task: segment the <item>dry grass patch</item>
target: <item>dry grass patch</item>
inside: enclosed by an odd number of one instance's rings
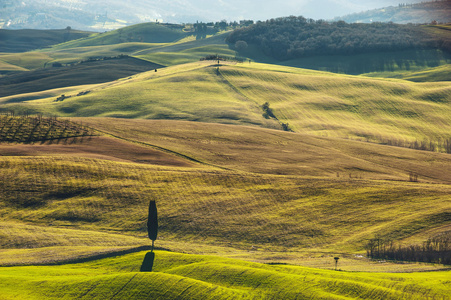
[[[79,157],[109,160],[124,162],[130,162],[159,165],[187,167],[194,166],[194,164],[188,160],[157,150],[141,145],[123,141],[114,138],[101,136],[96,137],[74,138],[70,138],[66,140],[47,142],[39,144],[0,144],[0,154],[4,156],[56,156]]]
[[[1,180],[3,187],[0,206],[2,222],[23,222],[48,229],[65,227],[104,233],[124,234],[146,238],[145,225],[149,200],[156,200],[159,210],[160,240],[201,243],[241,249],[250,249],[254,246],[268,250],[281,252],[305,249],[314,252],[328,251],[351,252],[364,251],[367,240],[379,236],[401,241],[448,224],[451,205],[449,199],[450,185],[417,183],[299,177],[255,174],[208,169],[174,168],[80,158],[60,157],[2,157],[1,162]],[[5,247],[9,248],[24,236],[28,242],[27,232],[19,231],[18,235],[5,235]],[[50,233],[41,242],[51,243],[57,240]]]
[[[446,154],[435,153],[332,138],[317,137],[311,135],[290,133],[277,130],[268,130],[260,128],[191,122],[158,120],[135,120],[92,118],[80,119],[98,129],[124,139],[141,142],[171,150],[210,164],[240,171],[275,174],[337,177],[343,179],[382,179],[409,180],[409,172],[416,172],[420,181],[451,182],[451,157]]]

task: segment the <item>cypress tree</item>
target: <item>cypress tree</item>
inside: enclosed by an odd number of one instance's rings
[[[153,200],[149,202],[149,210],[147,226],[149,239],[152,240],[152,251],[154,246],[154,242],[157,238],[158,228],[158,220],[156,202]]]

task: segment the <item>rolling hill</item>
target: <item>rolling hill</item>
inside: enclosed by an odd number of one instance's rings
[[[235,51],[224,42],[227,33],[197,40],[179,29],[153,24],[142,25],[62,43],[40,51],[0,54],[0,67],[4,71],[0,99],[0,231],[0,294],[6,299],[116,298],[121,299],[280,299],[312,298],[317,299],[405,299],[446,298],[450,291],[449,268],[442,260],[426,263],[390,261],[386,256],[371,260],[365,255],[377,248],[416,249],[450,239],[451,209],[451,123],[449,74],[447,62],[424,64],[419,49],[404,58],[413,62],[410,70],[387,72],[396,58],[386,55],[387,68],[368,68],[366,75],[354,76],[251,61],[238,62]],[[146,231],[148,205],[153,200],[158,204],[159,232],[153,273],[138,272],[150,244]],[[434,26],[428,29],[441,36],[445,29]],[[138,29],[150,39],[139,41]],[[218,55],[220,59],[198,61]],[[365,60],[370,56],[347,58]],[[314,58],[315,64],[327,58]],[[339,257],[337,272],[334,257]]]
[[[125,120],[119,122],[104,118],[88,119],[82,118],[83,122],[116,138],[96,137],[91,139],[38,145],[4,145],[0,146],[3,190],[2,200],[3,223],[10,230],[1,247],[22,247],[77,246],[77,242],[55,239],[52,235],[65,228],[109,234],[123,234],[144,238],[146,206],[149,198],[158,200],[162,241],[197,242],[234,247],[240,249],[253,245],[274,251],[353,252],[362,251],[368,239],[377,236],[399,240],[421,240],[425,235],[443,231],[449,226],[449,184],[451,180],[449,155],[325,138],[318,138],[281,131],[237,126],[167,121]],[[124,246],[124,242],[104,237],[101,242],[80,236],[88,246],[100,246],[110,243],[115,246]],[[408,182],[411,172],[418,174],[419,182]],[[331,215],[334,206],[340,208]],[[32,226],[42,227],[43,233]],[[32,229],[33,235],[25,234]]]
[[[60,63],[53,63],[53,67],[35,70],[27,72],[23,72],[0,78],[0,97],[41,91],[72,86],[101,83],[113,81],[125,77],[150,70],[158,69],[164,66],[147,61],[131,57],[123,56],[118,57],[108,57],[100,59],[93,59],[76,63],[72,66],[64,66]]]
[[[328,138],[323,138],[255,127],[160,120],[122,120],[103,118],[81,118],[75,120],[96,129],[98,136],[32,144],[0,144],[0,217],[0,288],[3,298],[54,299],[65,297],[87,299],[113,298],[144,299],[150,297],[166,299],[284,298],[311,297],[315,299],[367,298],[420,299],[425,297],[445,297],[449,291],[449,269],[439,264],[400,263],[385,261],[373,261],[363,257],[369,239],[392,240],[405,245],[419,244],[429,238],[449,232],[451,163],[449,155]],[[145,230],[148,199],[158,202],[160,228],[152,273],[138,272],[150,245]],[[407,174],[413,170],[419,174],[419,182],[409,182]],[[334,257],[339,257],[339,272],[334,271]]]
[[[68,42],[57,46],[57,49],[62,49],[82,47],[90,46],[109,45],[118,44],[128,42],[160,43],[168,43],[177,41],[191,34],[182,30],[186,27],[184,25],[151,23],[142,23],[140,24],[134,25],[107,32],[94,34],[88,37]]]
[[[421,273],[411,274],[391,274],[349,273],[290,266],[258,264],[217,257],[180,254],[163,251],[156,251],[155,272],[138,272],[145,252],[140,252],[119,257],[108,258],[97,261],[64,266],[19,267],[0,268],[0,285],[5,299],[14,299],[18,296],[25,296],[29,299],[59,299],[66,297],[81,299],[102,299],[106,298],[131,299],[142,299],[150,297],[156,299],[263,299],[276,298],[293,299],[301,297],[305,299],[339,299],[363,296],[367,299],[397,299],[445,298],[447,294],[449,271],[431,273],[426,280]],[[20,291],[10,288],[13,286],[20,287]],[[45,275],[45,279],[37,279]]]
[[[448,25],[423,26],[411,24],[404,25],[400,24],[375,22],[370,24],[338,22],[329,22],[291,16],[282,18],[272,19],[235,30],[226,38],[226,42],[243,56],[249,57],[256,61],[341,73],[357,75],[372,72],[388,72],[411,71],[438,66],[450,63],[451,41]]]
[[[335,52],[331,55],[316,51],[314,56],[298,57],[281,60],[276,59],[264,51],[262,47],[249,44],[247,49],[241,49],[237,54],[233,44],[227,44],[225,40],[231,32],[225,32],[197,40],[190,28],[185,32],[182,26],[168,24],[146,23],[136,25],[105,33],[94,34],[88,37],[56,45],[44,50],[20,54],[0,54],[0,73],[9,74],[15,70],[19,72],[23,68],[30,70],[53,62],[66,63],[74,63],[92,58],[97,58],[126,55],[144,59],[167,66],[193,62],[210,55],[218,55],[224,57],[230,57],[241,56],[241,60],[247,57],[257,62],[306,68],[339,73],[354,74],[363,74],[374,73],[378,76],[389,77],[400,76],[404,73],[417,72],[444,65],[449,64],[450,58],[446,51],[439,51],[432,49],[406,49],[402,50],[397,48],[393,51],[373,49],[359,54],[352,44],[347,53],[341,54]],[[445,49],[449,37],[447,25],[423,26],[420,31],[426,34]],[[311,39],[315,44],[324,43],[324,36]],[[273,41],[273,47],[279,47],[280,41]],[[382,40],[393,39],[392,34]]]
[[[373,22],[391,22],[404,24],[411,23],[430,23],[434,21],[441,23],[447,23],[451,22],[451,5],[450,1],[444,0],[439,1],[423,1],[419,3],[410,4],[402,3],[397,6],[393,6],[356,13],[336,18],[334,20],[343,20],[350,23],[359,22],[364,22],[368,23]]]
[[[371,9],[378,9],[357,15],[353,20],[359,20],[370,21],[372,16],[374,20],[386,22],[393,21],[417,23],[446,20],[449,15],[439,10],[447,5],[448,1],[430,1],[423,5],[419,4],[412,7],[408,3],[421,2],[417,0],[406,0],[407,5],[401,6],[402,10],[397,7],[386,7],[398,3],[388,0],[373,1],[365,0],[349,0],[343,4],[332,0],[306,1],[295,3],[288,1],[273,2],[266,1],[260,5],[266,9],[260,11],[253,2],[230,0],[226,3],[218,2],[209,3],[203,0],[193,0],[188,2],[179,0],[170,2],[162,1],[156,3],[141,0],[129,2],[115,0],[81,1],[62,2],[54,0],[31,0],[24,6],[21,1],[13,0],[7,0],[3,5],[0,15],[0,27],[7,28],[47,28],[51,29],[69,26],[86,30],[103,31],[123,27],[127,25],[158,20],[165,22],[180,23],[188,23],[198,21],[208,22],[225,19],[234,21],[243,20],[264,20],[275,17],[294,15],[303,15],[310,18],[327,20],[350,13],[357,13]],[[345,16],[350,19],[354,16]]]
[[[72,97],[56,102],[54,97],[28,101],[26,99],[40,99],[39,95],[28,94],[1,98],[5,109],[29,110],[50,115],[73,117],[118,117],[152,119],[170,119],[231,124],[251,125],[269,128],[282,128],[282,123],[287,124],[294,132],[391,144],[409,147],[416,143],[424,143],[436,150],[445,151],[443,142],[450,138],[449,87],[448,82],[426,83],[415,83],[402,80],[346,76],[300,69],[253,63],[223,63],[218,67],[215,62],[205,61],[162,69],[157,72],[149,72],[116,82],[90,87],[90,94],[77,96],[85,87],[66,94]],[[275,117],[265,117],[262,105],[267,101]]]
[[[68,29],[54,30],[33,30],[29,29],[11,30],[0,29],[0,52],[10,53],[23,52],[48,47],[52,45],[63,43],[68,41],[90,36],[94,32],[90,32]]]

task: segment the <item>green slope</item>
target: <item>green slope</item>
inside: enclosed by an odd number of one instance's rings
[[[27,52],[25,53],[18,53],[14,54],[8,53],[0,53],[0,61],[9,64],[14,65],[20,68],[24,68],[28,70],[34,69],[41,68],[45,67],[46,63],[53,61],[51,57],[44,53],[34,52]]]
[[[1,60],[0,61],[0,75],[3,75],[14,72],[14,73],[19,72],[28,71],[27,69],[11,64],[8,63]]]
[[[375,77],[398,78],[415,82],[432,82],[447,81],[451,81],[451,64],[444,65],[432,68],[428,68],[420,71],[415,71],[393,72],[377,72],[362,74],[364,76]]]
[[[179,153],[210,165],[219,166],[229,169],[262,174],[269,174],[337,177],[338,176],[372,179],[406,180],[407,174],[414,171],[421,179],[444,183],[451,183],[451,174],[446,170],[451,158],[443,153],[436,153],[353,141],[343,139],[319,137],[307,134],[290,133],[279,130],[264,129],[255,127],[227,125],[184,121],[95,118],[76,118],[77,122],[82,122],[99,130],[124,140],[136,142],[162,149],[167,149],[174,153]]]
[[[10,52],[14,53],[19,52],[24,52],[47,47],[69,41],[87,37],[93,34],[92,32],[88,32],[76,30],[70,30],[66,29],[58,30],[33,30],[29,29],[15,30],[10,30],[0,29],[0,52]]]
[[[158,24],[156,23],[142,23],[103,33],[96,34],[89,37],[54,46],[53,49],[64,49],[90,46],[109,45],[118,44],[128,42],[161,43],[169,43],[174,42],[188,35],[188,34],[183,31],[183,26]]]
[[[84,61],[73,66],[69,66],[51,67],[27,72],[23,72],[0,78],[0,97],[26,93],[30,93],[65,87],[100,83],[107,82],[150,70],[158,69],[164,66],[147,61],[131,57],[116,57],[99,60]]]
[[[0,287],[4,299],[26,298],[31,299],[57,299],[66,298],[89,299],[173,299],[311,299],[353,299],[357,298],[374,299],[408,299],[445,298],[450,289],[448,278],[450,272],[399,274],[378,274],[338,272],[290,266],[273,266],[208,256],[199,256],[157,251],[155,255],[154,272],[138,272],[145,254],[143,252],[86,263],[53,267],[18,267],[0,268]]]
[[[122,55],[127,55],[162,65],[175,65],[184,63],[195,62],[208,55],[213,55],[217,54],[223,57],[233,57],[237,54],[225,44],[224,39],[227,33],[224,33],[198,40],[193,36],[188,36],[176,42],[161,42],[157,39],[150,42],[131,42],[117,40],[108,41],[112,43],[105,45],[93,38],[87,41],[81,40],[74,41],[70,43],[61,44],[47,49],[31,52],[16,54],[5,53],[0,55],[0,73],[7,74],[12,74],[28,70],[34,70],[51,66],[52,63],[73,64],[93,59],[101,59],[105,57],[114,57]],[[163,34],[158,26],[156,27],[146,28],[146,24],[141,24],[135,28],[131,28],[129,34],[139,32],[142,27],[149,31],[150,36],[153,32],[156,35]],[[79,74],[75,73],[71,75],[74,81],[80,80]],[[117,73],[117,69],[113,66],[110,73]],[[116,37],[117,33],[110,32],[109,35]],[[87,77],[83,75],[81,81],[93,76]],[[118,74],[118,76],[128,76],[123,74]],[[131,66],[123,66],[126,68]]]
[[[222,56],[226,56],[235,57],[235,51],[229,49],[228,45],[223,41],[228,33],[224,33],[198,40],[193,36],[189,36],[179,41],[169,43],[153,41],[147,42],[124,42],[108,45],[80,46],[74,43],[74,45],[61,45],[45,51],[49,55],[57,61],[64,62],[72,62],[89,58],[90,57],[117,56],[115,55],[125,54],[144,59],[164,65],[173,65],[197,61],[201,58],[210,55],[218,54]]]
[[[106,84],[112,88],[97,88],[91,92],[92,97],[75,97],[56,103],[52,99],[44,100],[44,106],[39,105],[26,106],[31,109],[38,110],[45,106],[51,109],[45,113],[70,116],[98,116],[163,119],[179,119],[238,124],[254,124],[266,127],[279,127],[278,123],[273,120],[267,120],[261,116],[261,110],[256,103],[236,96],[236,92],[226,84],[224,84],[223,79],[215,73],[216,67],[210,67],[208,62],[177,66],[169,70],[163,68],[157,72],[152,71],[112,84]]]
[[[280,252],[279,260],[290,259],[284,251],[335,252],[355,253],[363,251],[368,239],[378,236],[404,242],[412,241],[419,242],[431,235],[445,231],[449,224],[450,202],[450,186],[420,176],[420,183],[407,182],[409,167],[430,168],[441,166],[442,173],[449,173],[449,158],[445,154],[433,156],[435,163],[424,164],[414,161],[398,168],[407,168],[403,176],[384,177],[391,180],[375,180],[355,169],[342,170],[338,176],[330,171],[346,165],[345,156],[337,159],[337,166],[324,165],[317,168],[331,168],[321,176],[291,176],[256,174],[240,171],[228,171],[206,165],[187,167],[170,167],[118,162],[95,159],[81,152],[70,155],[56,152],[46,156],[13,157],[1,156],[1,218],[3,227],[1,248],[33,248],[55,246],[117,246],[136,245],[136,238],[145,238],[146,209],[149,199],[156,200],[159,208],[159,219],[162,244],[168,241],[184,243],[184,250],[189,251],[189,241],[250,250],[252,245],[270,251]],[[264,149],[259,149],[262,159],[255,158],[242,164],[255,165],[276,159],[264,156]],[[319,165],[324,152],[309,159]],[[123,234],[128,238],[121,241],[116,234]],[[371,162],[359,167],[375,166]],[[224,155],[219,150],[212,155]],[[289,166],[289,161],[278,164]],[[402,157],[391,163],[401,162]],[[350,158],[348,165],[355,165]],[[298,168],[303,168],[301,160]]]
[[[405,146],[425,142],[429,148],[431,141],[438,150],[443,151],[443,141],[450,138],[450,91],[448,82],[426,83],[415,83],[402,80],[357,77],[278,66],[252,63],[236,64],[227,62],[218,68],[215,62],[198,62],[150,72],[111,84],[98,86],[88,95],[68,99],[54,104],[53,98],[26,102],[21,105],[32,110],[54,115],[87,117],[91,116],[161,119],[172,119],[233,124],[254,125],[273,128],[281,128],[280,123],[288,123],[292,131],[332,137],[346,138]],[[277,119],[264,117],[262,106],[267,101]],[[2,102],[14,100],[4,98]]]

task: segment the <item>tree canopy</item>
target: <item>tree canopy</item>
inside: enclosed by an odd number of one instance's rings
[[[267,55],[277,59],[282,60],[317,55],[347,55],[372,52],[393,51],[420,48],[441,48],[445,41],[431,36],[419,26],[410,24],[405,25],[390,23],[373,23],[369,24],[357,23],[349,24],[343,21],[331,22],[320,20],[307,19],[303,17],[286,17],[268,20],[264,22],[258,22],[250,26],[236,30],[229,35],[226,41],[234,46],[239,40],[258,47]]]

